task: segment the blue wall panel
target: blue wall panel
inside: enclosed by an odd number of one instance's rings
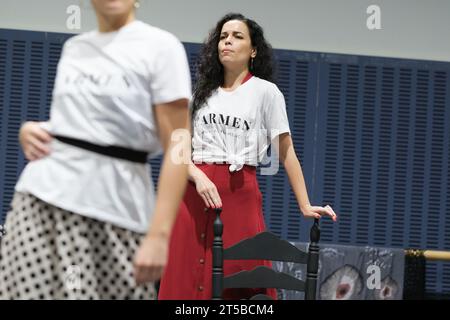
[[[315,200],[321,203],[333,203],[340,214],[340,222],[336,227],[326,223],[322,225],[324,241],[345,244],[449,250],[450,244],[446,235],[450,233],[449,215],[449,136],[450,126],[445,126],[449,121],[450,66],[445,63],[338,55],[323,55],[320,67],[319,109],[318,126],[327,129],[318,136],[317,166],[318,196]],[[443,263],[430,263],[427,282],[429,291],[449,291],[450,266]]]

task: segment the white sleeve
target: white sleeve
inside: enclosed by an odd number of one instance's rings
[[[280,134],[285,133],[290,133],[290,128],[286,109],[286,105],[284,97],[281,91],[275,86],[268,95],[265,105],[265,114],[264,118],[265,122],[265,127],[267,130],[267,134],[271,141]]]
[[[191,99],[191,81],[189,67],[186,53],[182,44],[178,39],[171,35],[164,43],[164,47],[162,47],[155,59],[151,76],[150,90],[151,92],[153,104],[158,104],[171,102],[182,98]]]

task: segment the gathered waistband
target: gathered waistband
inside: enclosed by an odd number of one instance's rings
[[[244,165],[242,169],[234,172],[230,172],[229,168],[229,164],[201,163],[196,165],[198,169],[202,171],[216,186],[221,186],[221,188],[227,188],[232,186],[233,189],[240,188],[244,182],[252,185],[257,184],[257,167],[248,165]]]
[[[256,171],[257,166],[247,165],[248,164],[236,165],[227,163],[219,162],[221,163],[216,163],[204,162],[198,163],[194,162],[195,165],[199,167],[204,166],[211,166],[224,167],[228,167],[228,169],[231,173],[233,172],[237,172],[242,170],[251,171]]]

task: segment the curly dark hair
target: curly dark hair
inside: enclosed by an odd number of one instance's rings
[[[253,67],[251,68],[249,59],[249,70],[255,76],[265,80],[273,82],[273,76],[274,64],[272,48],[270,44],[265,39],[262,27],[252,20],[238,13],[229,13],[222,18],[217,24],[215,28],[211,31],[201,50],[198,64],[196,85],[195,85],[193,97],[193,114],[199,109],[211,95],[214,90],[223,85],[224,79],[224,69],[219,59],[218,46],[223,25],[227,22],[233,20],[238,20],[243,22],[247,25],[250,34],[251,44],[257,50],[257,54],[253,61]]]

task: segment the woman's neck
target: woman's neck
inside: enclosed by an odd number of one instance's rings
[[[114,17],[97,14],[98,28],[99,32],[110,32],[119,30],[122,27],[130,23],[135,20],[135,16],[134,12],[133,12],[128,15],[124,16],[112,16]]]
[[[242,82],[249,72],[249,71],[246,67],[245,69],[237,71],[235,71],[225,70],[224,80],[223,89],[228,90],[233,90],[237,88]]]

